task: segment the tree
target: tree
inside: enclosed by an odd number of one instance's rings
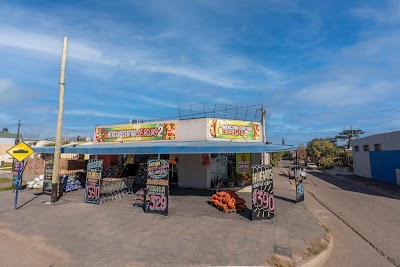
[[[282,152],[275,152],[271,153],[271,165],[276,167],[277,165],[278,167],[278,163],[282,158],[284,153]]]
[[[337,145],[337,137],[325,137],[324,140],[325,140],[332,143],[332,144]]]
[[[338,155],[338,150],[337,146],[336,146],[330,142],[324,139],[318,138],[311,140],[307,145],[307,154],[315,160],[318,160],[324,157],[326,158],[330,158],[335,157]]]
[[[306,147],[302,144],[300,144],[297,149],[297,155],[299,160],[306,160],[307,156],[307,154]]]
[[[348,141],[346,143],[347,148],[350,148],[351,142],[351,141],[353,138],[357,138],[361,135],[365,133],[365,132],[360,129],[351,129],[344,130],[337,135],[336,138],[344,141]]]

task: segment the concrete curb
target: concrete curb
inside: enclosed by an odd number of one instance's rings
[[[322,252],[315,257],[313,258],[309,261],[299,266],[304,267],[312,267],[323,266],[324,263],[328,260],[331,255],[333,251],[334,245],[334,240],[332,235],[330,231],[329,232],[328,234],[329,238],[329,243],[327,249]]]
[[[400,194],[396,192],[380,188],[373,185],[365,185],[363,182],[355,181],[349,178],[344,177],[339,174],[334,175],[330,173],[326,172],[322,172],[324,173],[331,176],[331,177],[339,179],[346,182],[352,183],[352,184],[364,187],[376,192],[377,192],[389,197],[395,197],[400,199]]]

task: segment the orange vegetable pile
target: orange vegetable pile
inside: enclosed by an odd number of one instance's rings
[[[210,200],[210,203],[215,206],[221,209],[225,212],[232,210],[236,210],[237,211],[246,209],[245,200],[239,197],[237,194],[230,190],[226,190],[228,191],[221,191],[215,194],[213,194]]]

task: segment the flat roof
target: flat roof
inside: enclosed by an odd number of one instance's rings
[[[249,142],[228,142],[206,141],[190,141],[180,142],[176,142],[143,142],[121,143],[94,144],[88,145],[62,146],[61,149],[61,153],[76,154],[110,155],[123,154],[188,154],[223,153],[252,153],[275,152],[293,150],[297,148],[292,145],[280,145]],[[55,147],[33,147],[34,153],[54,154]]]

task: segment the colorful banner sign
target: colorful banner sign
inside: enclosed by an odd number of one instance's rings
[[[84,197],[85,203],[100,204],[101,200],[101,195],[100,197],[101,190],[102,172],[103,164],[103,160],[96,160],[90,159],[88,163],[86,177],[85,195]]]
[[[274,203],[273,188],[272,171],[272,167],[268,165],[256,165],[251,167],[253,171],[252,184],[252,220],[254,221],[274,218]]]
[[[176,131],[177,123],[173,121],[167,122],[161,122],[138,124],[132,124],[109,126],[100,126],[95,128],[95,134],[94,138],[95,142],[120,142],[145,141],[168,140],[176,140]]]
[[[250,180],[251,178],[252,173],[251,164],[251,154],[249,153],[237,153],[236,156],[236,170],[237,174],[239,174],[243,176],[243,180]]]
[[[259,122],[239,121],[234,120],[214,119],[208,119],[208,137],[211,138],[232,139],[245,140],[249,141],[250,140],[260,140],[260,133],[261,125]]]
[[[169,162],[166,160],[148,160],[148,173],[146,189],[146,193],[144,209],[145,213],[156,213],[164,215],[168,215],[168,209],[169,187]]]

